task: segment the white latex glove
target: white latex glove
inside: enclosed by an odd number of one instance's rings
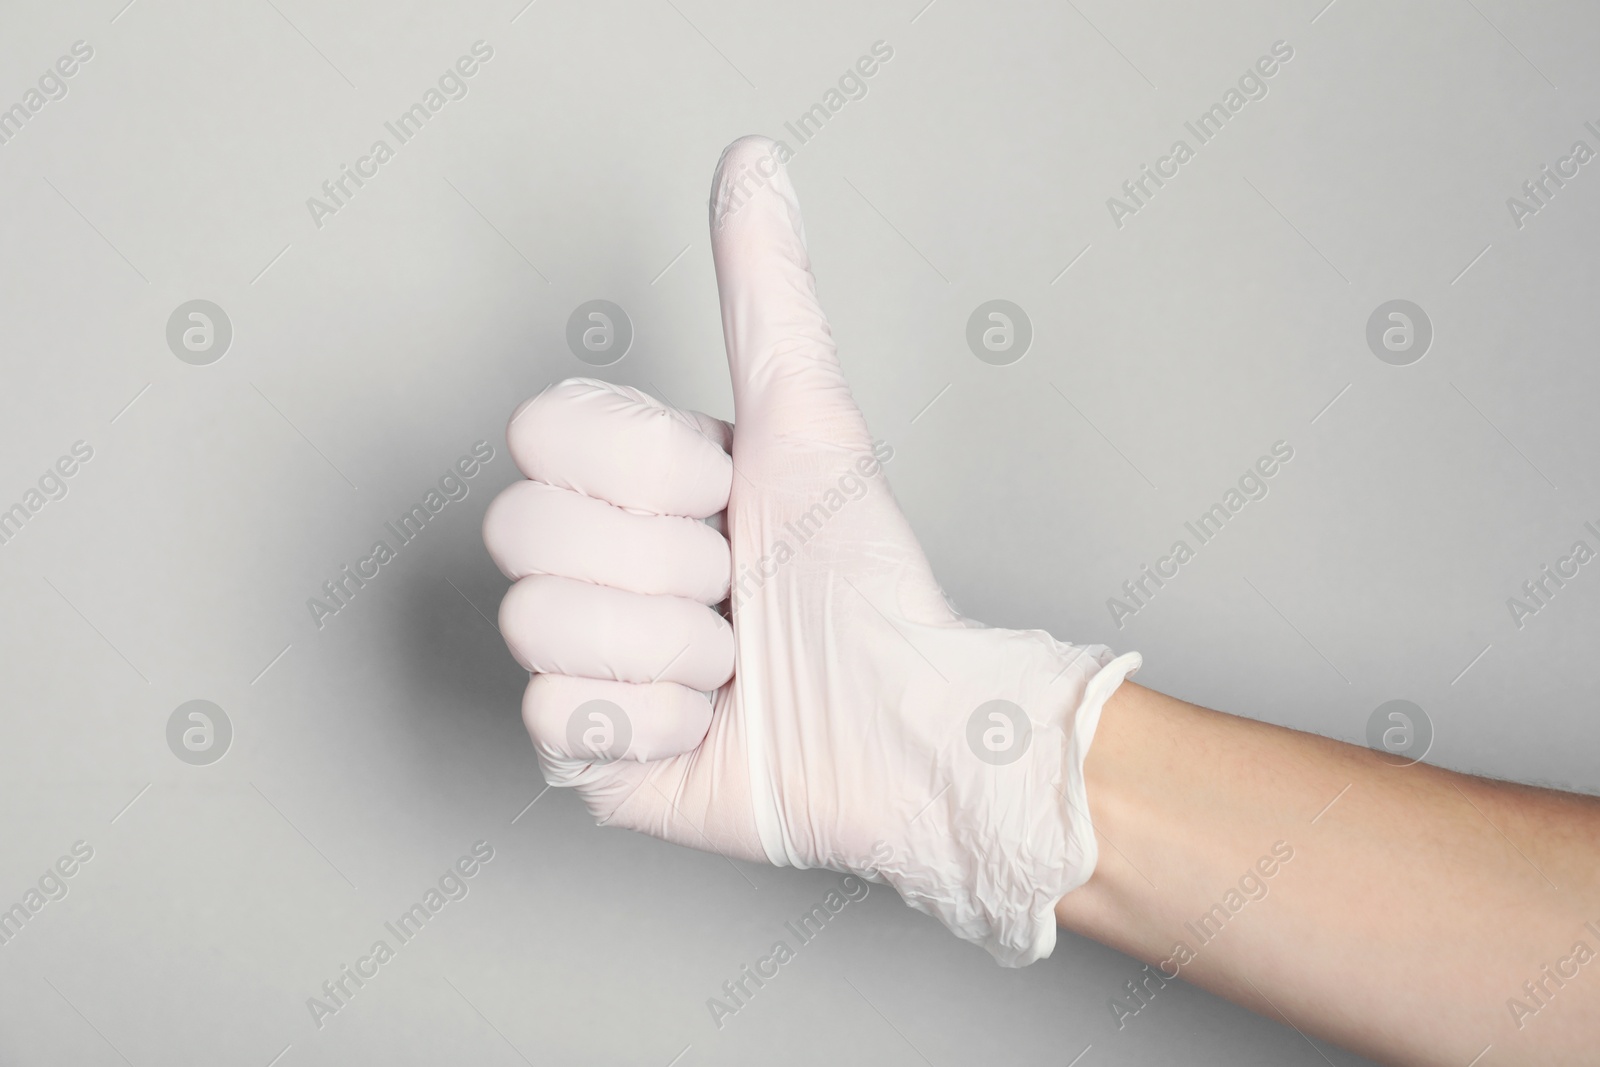
[[[490,505],[483,531],[491,556],[515,583],[501,604],[500,628],[514,656],[532,673],[522,711],[549,783],[576,788],[598,821],[747,860],[846,871],[892,884],[907,902],[1014,967],[1048,954],[1055,944],[1054,903],[1091,875],[1098,855],[1083,787],[1082,765],[1104,703],[1140,657],[1062,644],[1043,632],[984,628],[951,609],[887,484],[881,465],[893,452],[874,442],[842,376],[829,326],[816,299],[795,192],[766,138],[744,138],[726,149],[712,185],[712,240],[737,424],[675,410],[634,389],[581,378],[557,383],[517,409],[508,431],[509,452],[530,481],[513,484]],[[731,626],[713,606],[727,598],[732,577]]]

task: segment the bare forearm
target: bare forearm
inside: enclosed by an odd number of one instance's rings
[[[1086,765],[1087,789],[1102,856],[1092,881],[1059,902],[1060,923],[1152,964],[1140,993],[1124,991],[1117,1014],[1142,1011],[1165,976],[1178,976],[1262,1013],[1385,1062],[1463,1066],[1491,1046],[1478,1064],[1592,1062],[1600,1050],[1600,804],[1592,798],[1474,778],[1421,764],[1399,768],[1368,749],[1206,710],[1127,682],[1108,704]]]

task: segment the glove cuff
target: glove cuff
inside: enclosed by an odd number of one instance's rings
[[[1119,686],[1142,666],[1142,655],[1136,652],[1117,655],[1104,645],[1083,648],[1084,658],[1100,666],[1089,678],[1081,701],[1064,726],[1064,751],[1061,758],[1055,800],[1064,835],[1063,859],[1056,879],[1040,887],[1025,925],[1020,924],[1015,937],[997,939],[1001,945],[1027,946],[1010,961],[993,947],[989,949],[1003,965],[1020,967],[1052,954],[1058,933],[1054,907],[1061,898],[1088,882],[1098,863],[1098,846],[1089,810],[1084,771],[1084,765],[1106,703]]]
[[[997,776],[1014,794],[990,809],[1004,815],[1001,840],[993,843],[975,895],[988,922],[968,922],[951,928],[962,936],[978,942],[1003,966],[1021,968],[1051,954],[1057,941],[1055,906],[1062,897],[1086,883],[1097,865],[1098,851],[1084,783],[1084,764],[1104,706],[1120,684],[1143,664],[1139,653],[1116,654],[1102,644],[1078,648],[1058,646],[1069,658],[1030,706],[1052,708],[1056,717],[1038,726],[1025,776]]]

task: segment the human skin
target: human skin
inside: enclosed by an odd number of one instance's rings
[[[1600,1061],[1600,954],[1581,965],[1573,957],[1577,942],[1600,952],[1600,799],[1470,776],[1423,764],[1405,765],[1370,749],[1209,710],[1126,681],[1107,704],[1085,768],[1089,806],[1101,851],[1092,879],[1057,904],[1058,923],[1271,1018],[1383,1062],[1404,1065],[1593,1064]],[[1263,882],[1267,894],[1198,932],[1194,926],[1280,841],[1293,853]],[[1145,983],[1145,999],[1159,1011],[1160,974]],[[1186,963],[1172,954],[1181,940],[1193,953]],[[1141,1001],[1119,989],[1127,1010]],[[1513,1014],[1510,997],[1531,1010]]]
[[[1009,966],[1028,963],[1053,946],[1057,922],[1291,1025],[1395,1064],[1595,1063],[1600,939],[1600,805],[1595,800],[1471,778],[1186,704],[1123,680],[1138,661],[1100,646],[1068,646],[1043,633],[974,626],[950,605],[880,469],[853,467],[877,447],[848,388],[810,270],[797,195],[782,168],[759,170],[773,144],[745,137],[725,151],[712,185],[712,239],[736,422],[676,410],[627,386],[581,379],[556,384],[515,411],[507,449],[530,481],[506,488],[485,514],[485,543],[513,585],[501,607],[501,633],[531,675],[522,710],[549,784],[576,789],[598,822],[747,860],[840,870],[880,879]],[[988,760],[969,729],[992,703],[1010,703],[1034,725],[1014,759]],[[1118,1023],[1161,1002],[1119,991]],[[623,750],[612,751],[613,723],[631,724]],[[860,471],[850,501],[840,491],[846,469]],[[606,729],[588,740],[600,704]],[[712,606],[732,587],[726,618]]]

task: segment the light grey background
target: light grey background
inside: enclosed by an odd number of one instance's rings
[[[576,797],[544,787],[517,714],[524,679],[490,624],[504,586],[477,536],[483,507],[514,475],[500,435],[513,405],[557,378],[595,373],[731,416],[704,206],[713,163],[736,135],[783,130],[880,39],[895,55],[791,163],[842,361],[874,431],[896,447],[890,478],[951,596],[969,616],[1144,652],[1143,682],[1212,706],[1359,742],[1377,705],[1405,697],[1431,716],[1436,763],[1598,790],[1600,568],[1588,567],[1519,630],[1505,601],[1598,522],[1594,265],[1600,163],[1591,163],[1519,230],[1505,200],[1600,122],[1600,20],[1588,6],[1490,0],[1170,3],[806,3],[237,0],[6,0],[0,7],[0,106],[11,106],[78,39],[95,55],[0,151],[0,508],[12,505],[79,439],[95,454],[1,552],[0,908],[12,905],[79,839],[95,855],[0,953],[0,1058],[9,1063],[270,1063],[917,1064],[1356,1063],[1356,1058],[1176,983],[1119,1032],[1107,1004],[1137,965],[1067,934],[1051,960],[1009,973],[876,886],[720,1031],[705,1004],[838,877],[759,868],[592,827]],[[497,457],[396,561],[319,630],[305,604],[481,438]],[[480,838],[496,852],[471,885],[319,1031],[305,1003]],[[1279,439],[1295,456],[1223,533],[1119,631],[1105,603]],[[320,230],[305,205],[478,39],[495,53],[453,100]],[[1120,230],[1105,204],[1280,39],[1295,57]],[[626,307],[637,333],[626,359],[595,372],[563,345],[568,312],[595,297]],[[966,316],[996,297],[1027,309],[1035,340],[1020,363],[991,367],[965,347]],[[1420,363],[1390,367],[1366,348],[1367,315],[1396,297],[1424,307],[1436,337]],[[192,767],[166,748],[167,716],[197,697],[226,709],[235,737],[221,762]],[[168,314],[197,297],[226,309],[235,337],[220,362],[192,367],[166,347]]]

